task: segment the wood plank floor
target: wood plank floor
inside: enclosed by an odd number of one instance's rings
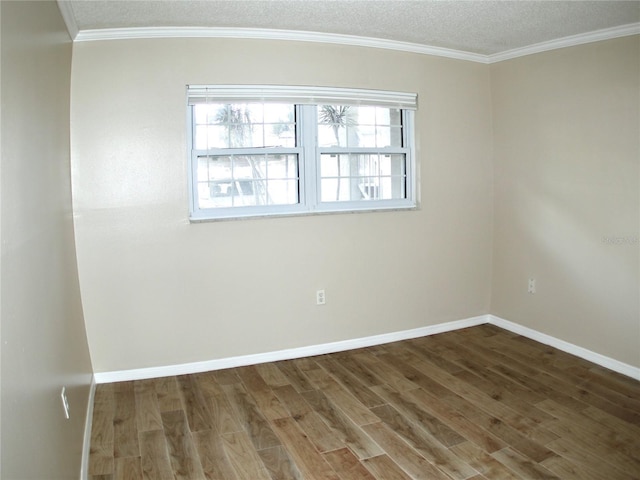
[[[89,471],[89,480],[142,479],[222,479],[228,480],[331,479],[404,480],[409,479],[533,479],[628,480],[640,478],[640,382],[493,326],[486,325],[453,332],[347,352],[176,377],[98,385],[95,397]]]

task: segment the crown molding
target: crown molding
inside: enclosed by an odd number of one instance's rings
[[[258,29],[246,28],[154,27],[99,29],[78,31],[69,2],[57,0],[72,38],[77,42],[134,39],[173,38],[220,38],[278,40],[323,43],[385,49],[426,55],[430,55],[485,64],[490,64],[547,51],[604,40],[640,34],[640,22],[566,37],[494,54],[486,55],[413,43],[359,36],[288,30]]]
[[[70,2],[65,0],[57,0],[58,7],[65,23],[71,39],[75,41],[79,33],[79,29],[76,22],[72,7]]]
[[[605,40],[640,34],[640,23],[633,23],[616,27],[565,37],[551,41],[543,42],[525,47],[510,50],[486,56],[486,63],[495,63],[520,57],[552,50],[575,46]]]
[[[280,40],[336,44],[393,50],[483,63],[487,63],[486,55],[472,53],[457,50],[398,41],[359,36],[302,31],[246,28],[228,28],[172,27],[146,27],[138,28],[98,29],[80,31],[74,40],[79,42],[103,40],[136,39],[165,38],[226,38],[272,40]]]

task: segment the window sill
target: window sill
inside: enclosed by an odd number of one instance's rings
[[[190,215],[189,222],[194,224],[214,222],[237,221],[257,219],[298,217],[311,216],[337,215],[342,214],[361,214],[386,212],[417,211],[421,208],[416,204],[412,204],[405,206],[381,206],[373,208],[349,209],[327,209],[310,211],[306,210],[305,211],[269,213],[252,213],[230,216],[222,216],[214,217]]]

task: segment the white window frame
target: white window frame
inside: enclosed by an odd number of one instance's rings
[[[321,87],[232,85],[188,85],[187,90],[188,110],[189,178],[190,218],[191,222],[270,216],[302,215],[320,213],[353,212],[414,209],[417,205],[417,178],[415,154],[414,121],[414,111],[417,107],[417,94],[372,90]],[[197,173],[198,157],[203,155],[238,154],[258,152],[263,153],[294,153],[298,155],[298,191],[299,203],[284,205],[268,205],[200,208],[198,204]],[[252,102],[292,103],[296,107],[296,146],[291,148],[227,149],[194,150],[194,124],[193,105],[201,103],[247,103]],[[403,154],[405,158],[405,198],[322,202],[320,196],[320,157],[321,153],[350,153]],[[376,106],[400,108],[402,117],[402,147],[365,148],[361,147],[318,147],[317,142],[317,106],[326,104]]]

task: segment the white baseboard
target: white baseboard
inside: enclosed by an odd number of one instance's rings
[[[80,476],[80,480],[88,480],[88,475],[90,446],[93,411],[96,387],[95,375],[92,375],[91,380],[89,395],[87,402],[87,410],[85,424],[83,443],[81,465]]]
[[[96,384],[145,379],[197,373],[228,368],[306,357],[355,349],[441,333],[484,324],[488,322],[487,315],[407,330],[354,339],[277,351],[218,359],[192,363],[118,371],[95,373]]]
[[[630,365],[597,353],[551,336],[509,321],[493,315],[487,315],[488,323],[539,342],[543,344],[548,345],[596,364],[640,381],[640,368]]]
[[[190,374],[241,366],[312,356],[372,346],[447,332],[488,323],[558,349],[640,381],[640,368],[632,366],[551,336],[493,315],[488,314],[461,320],[449,322],[408,330],[330,343],[256,354],[232,357],[185,364],[97,373],[93,375],[90,388],[85,426],[80,479],[87,480],[88,472],[91,431],[96,384],[145,379],[177,375]]]
[[[640,380],[640,368],[632,366],[570,343],[490,314],[454,321],[413,329],[335,342],[276,351],[181,364],[128,370],[95,373],[94,377],[97,384],[145,379],[205,372],[215,370],[332,353],[377,345],[451,331],[489,323],[539,342],[556,348],[627,376]]]

